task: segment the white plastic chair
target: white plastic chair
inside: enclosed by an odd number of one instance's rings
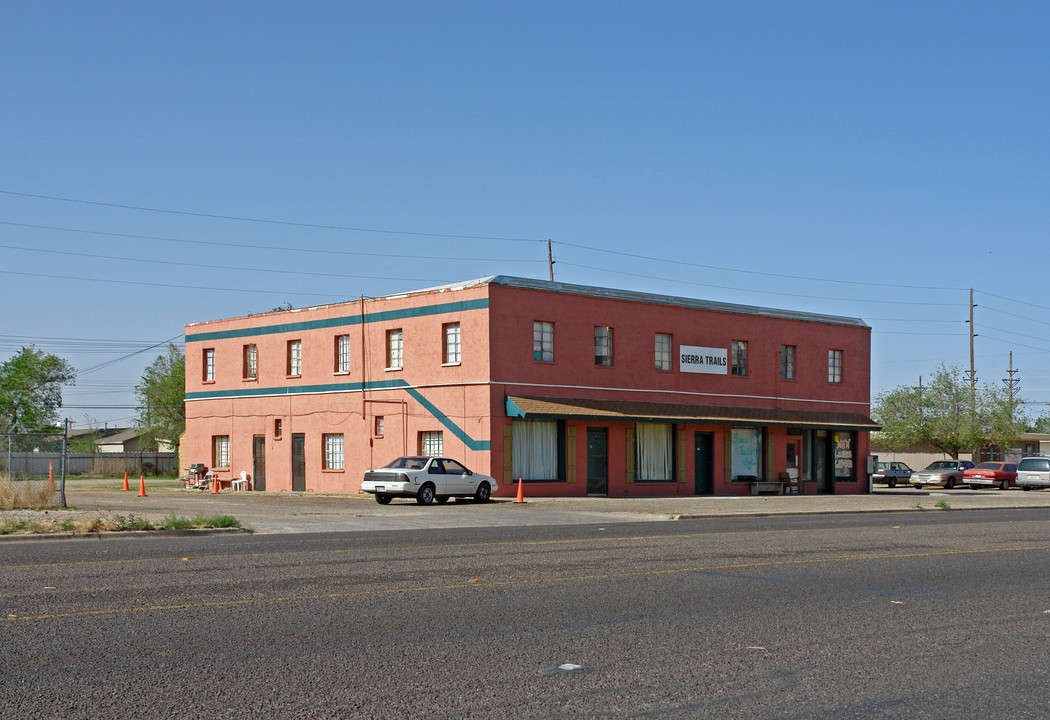
[[[231,489],[235,491],[239,489],[248,490],[248,475],[246,471],[241,471],[239,479],[233,479],[231,482]]]

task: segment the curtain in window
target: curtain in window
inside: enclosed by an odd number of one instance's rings
[[[637,472],[637,480],[673,480],[672,459],[672,428],[671,424],[637,423],[636,428]]]
[[[512,423],[513,433],[513,479],[557,480],[557,421],[516,421]]]

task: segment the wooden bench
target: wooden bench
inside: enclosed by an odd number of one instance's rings
[[[784,495],[784,488],[787,483],[779,481],[750,481],[751,491],[751,495],[757,495],[765,493],[770,493],[780,495]]]

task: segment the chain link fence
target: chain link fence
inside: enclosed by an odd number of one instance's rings
[[[4,446],[0,452],[0,471],[13,482],[39,480],[54,480],[60,496],[61,506],[66,508],[65,483],[68,467],[67,440],[65,432],[52,433],[7,433],[2,436]]]

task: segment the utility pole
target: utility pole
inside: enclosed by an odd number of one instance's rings
[[[1019,389],[1020,385],[1020,379],[1013,376],[1019,371],[1014,369],[1012,363],[1012,351],[1009,352],[1009,366],[1008,373],[1009,377],[1001,379],[1006,384],[1008,391],[1008,399],[1010,416],[1009,420],[1012,425],[1014,416],[1014,402],[1015,390]]]
[[[969,374],[971,409],[971,414],[976,415],[976,398],[975,394],[976,380],[974,353],[974,338],[978,336],[974,332],[974,309],[976,306],[973,301],[973,289],[969,289],[969,355],[970,363]]]
[[[548,239],[547,244],[548,252],[548,256],[549,278],[552,283],[554,280],[554,272],[553,267],[554,263],[552,255],[552,244],[550,239]]]

